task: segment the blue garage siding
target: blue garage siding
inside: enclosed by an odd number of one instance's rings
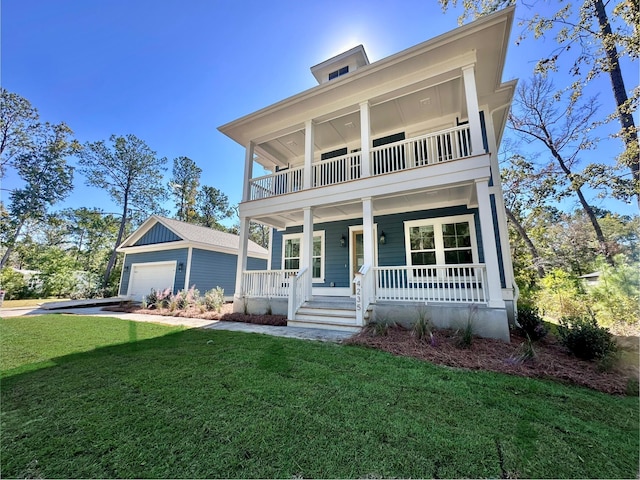
[[[170,230],[160,223],[156,223],[153,227],[138,240],[134,245],[137,246],[161,243],[177,241],[183,240]]]
[[[458,206],[444,208],[378,216],[374,216],[374,221],[377,225],[378,236],[384,230],[387,242],[383,245],[377,245],[378,253],[378,266],[401,266],[406,265],[404,222],[415,220],[472,214],[474,218],[478,248],[479,262],[484,263],[484,255],[481,236],[480,222],[477,209],[470,209],[465,206]],[[325,231],[325,283],[313,283],[319,287],[329,287],[333,281],[335,287],[349,287],[351,281],[349,267],[349,226],[362,225],[362,218],[348,220],[314,224],[314,231]],[[281,269],[282,261],[282,239],[284,234],[297,233],[302,232],[302,226],[294,226],[282,231],[274,231],[272,242],[272,270]],[[340,239],[343,234],[348,241],[345,247],[340,247]]]
[[[219,287],[223,288],[226,296],[233,296],[235,289],[237,259],[237,255],[198,249],[194,248],[192,252],[191,270],[189,282],[189,287],[194,286],[203,294],[207,291]],[[267,260],[253,258],[249,257],[247,261],[247,266],[248,270],[265,270],[267,267]]]
[[[135,263],[146,263],[168,261],[176,261],[178,264],[183,263],[182,272],[177,267],[174,282],[174,293],[183,288],[185,279],[188,249],[184,248],[180,249],[176,249],[130,254],[126,254],[123,267],[122,282],[120,286],[120,295],[127,295],[131,265]]]

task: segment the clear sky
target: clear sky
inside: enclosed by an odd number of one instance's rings
[[[217,127],[318,84],[308,68],[361,43],[373,62],[457,27],[458,10],[443,14],[436,0],[245,1],[241,0],[1,0],[1,86],[28,99],[39,110],[42,121],[68,123],[81,143],[108,139],[111,134],[124,135],[131,133],[145,141],[157,154],[168,158],[167,182],[174,157],[189,156],[203,169],[201,184],[214,186],[226,193],[233,205],[241,200],[244,149],[217,131]],[[503,80],[529,77],[536,60],[554,44],[549,40],[515,45],[512,41]],[[109,212],[118,210],[104,193],[84,185],[84,178],[76,173],[74,193],[58,207],[97,207]],[[601,103],[611,112],[613,103],[606,77],[593,91],[602,90]],[[627,89],[638,84],[637,65],[626,65]],[[613,158],[621,149],[621,143],[610,142],[598,153]],[[621,213],[638,213],[634,207],[616,202],[605,206]],[[16,178],[10,174],[3,182],[2,199],[7,200],[7,190],[16,186]],[[516,18],[530,14],[520,5]],[[522,29],[514,23],[513,40]]]

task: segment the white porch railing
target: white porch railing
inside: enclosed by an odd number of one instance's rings
[[[391,144],[374,147],[371,151],[371,169],[372,175],[378,175],[450,161],[466,157],[471,155],[469,126],[465,125],[434,133],[408,139]]]
[[[361,178],[361,155],[358,151],[350,154],[321,161],[312,165],[313,169],[313,186],[318,187],[341,183]]]
[[[375,299],[383,301],[414,301],[460,303],[488,303],[489,299],[487,287],[486,268],[484,264],[469,264],[465,265],[446,265],[415,267],[374,267],[375,284]]]
[[[303,186],[303,177],[304,167],[296,167],[253,179],[250,180],[250,199],[253,200],[271,197],[302,190]]]
[[[308,300],[307,295],[309,283],[311,280],[310,269],[305,267],[296,274],[295,276],[291,277],[291,281],[290,294],[288,304],[288,320],[295,320],[295,315],[299,307],[307,300]]]
[[[280,297],[289,297],[291,290],[291,279],[296,276],[298,270],[272,270],[256,271],[252,270],[243,272],[243,295],[251,297],[261,297],[265,298]]]
[[[370,158],[370,171],[373,176],[426,166],[471,156],[470,128],[465,125],[372,148]],[[355,152],[346,155],[325,160],[312,164],[312,187],[322,187],[362,178],[362,161],[360,152]],[[300,166],[249,180],[250,186],[250,200],[257,200],[303,190],[304,167]]]

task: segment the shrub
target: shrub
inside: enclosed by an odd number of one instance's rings
[[[596,319],[592,316],[582,316],[578,317],[563,317],[558,327],[558,331],[561,343],[571,351],[575,355],[580,358],[588,360],[600,359],[616,351],[617,347],[615,342],[611,334],[607,328],[598,326]]]
[[[432,338],[432,334],[433,326],[430,320],[427,315],[425,308],[422,307],[418,309],[418,319],[413,325],[411,333],[415,338],[421,341],[427,337]]]
[[[151,289],[150,293],[143,299],[143,304],[147,304],[145,305],[150,309],[158,308],[158,297],[157,293],[155,289]]]
[[[207,310],[211,311],[215,310],[219,313],[224,302],[224,291],[221,287],[217,287],[206,292],[205,293],[204,298],[204,302]]]
[[[543,320],[537,308],[530,305],[523,304],[525,305],[518,305],[517,317],[517,321],[520,326],[519,330],[531,340],[534,341],[543,338],[548,333],[548,329]]]
[[[376,314],[373,319],[369,322],[367,326],[367,330],[375,336],[386,336],[390,328],[396,327],[396,323],[392,320],[390,320],[385,316]]]
[[[599,268],[601,274],[597,285],[588,288],[588,292],[593,300],[593,309],[598,320],[603,325],[611,326],[618,325],[635,325],[640,318],[640,272],[639,265],[628,262],[621,254],[615,257],[616,265],[612,267],[604,261],[600,261]]]
[[[541,281],[542,288],[538,295],[537,305],[540,306],[543,314],[558,319],[564,317],[574,317],[588,315],[588,306],[587,299],[580,280],[576,277],[560,269],[552,269]]]
[[[9,267],[4,267],[0,272],[0,286],[5,292],[5,300],[24,298],[27,294],[28,287],[23,275]]]

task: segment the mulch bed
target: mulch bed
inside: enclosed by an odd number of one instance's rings
[[[523,359],[527,339],[512,332],[511,343],[507,343],[497,340],[474,337],[470,348],[462,348],[459,344],[459,333],[449,330],[436,330],[432,338],[421,340],[416,339],[409,330],[396,327],[389,329],[386,335],[377,335],[367,328],[347,341],[350,343],[375,348],[400,356],[406,356],[421,359],[437,364],[466,369],[491,371],[521,376],[555,380],[565,383],[583,386],[610,394],[625,395],[632,374],[628,371],[600,371],[597,363],[582,360],[570,355],[554,336],[550,335],[532,344],[536,356],[532,359]]]
[[[437,330],[433,332],[433,338],[418,340],[407,330],[400,327],[388,328],[386,335],[377,335],[370,329],[366,329],[349,339],[345,343],[370,347],[385,351],[396,355],[416,358],[437,364],[466,369],[491,371],[533,378],[551,379],[565,383],[582,386],[611,394],[622,395],[628,394],[630,379],[638,380],[638,372],[633,370],[622,370],[614,368],[609,371],[601,371],[597,362],[584,361],[573,356],[551,334],[533,343],[534,359],[524,359],[523,355],[526,339],[512,331],[511,344],[497,340],[474,337],[470,347],[466,348],[459,347],[459,334],[451,330]],[[286,326],[286,317],[279,315],[251,315],[240,313],[233,313],[232,304],[224,304],[220,312],[202,312],[194,308],[183,311],[170,311],[166,309],[143,309],[131,303],[120,306],[105,307],[104,310],[228,321],[280,326]]]

